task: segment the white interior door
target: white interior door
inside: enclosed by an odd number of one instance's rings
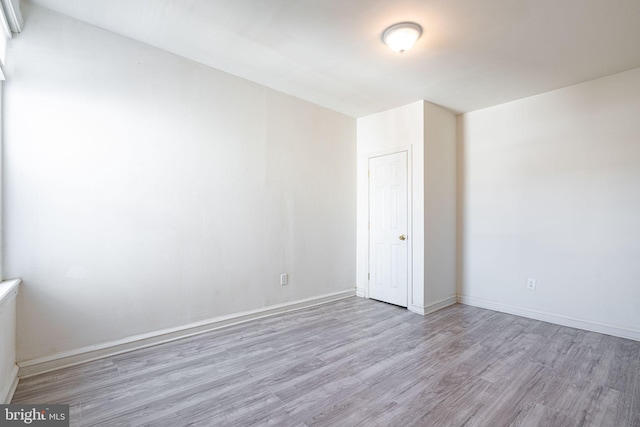
[[[408,283],[408,184],[407,151],[371,158],[369,161],[369,297],[375,299],[405,307],[407,307]]]

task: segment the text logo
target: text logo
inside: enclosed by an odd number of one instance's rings
[[[69,405],[60,404],[44,405],[14,404],[8,405],[0,405],[0,427],[24,426],[45,427],[69,427]]]

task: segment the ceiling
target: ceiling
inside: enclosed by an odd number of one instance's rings
[[[37,4],[86,22],[354,117],[362,116],[424,99],[458,112],[467,112],[590,80],[640,66],[640,0],[258,0],[30,0]],[[386,27],[401,21],[415,21],[423,26],[423,35],[414,48],[403,55],[392,52],[381,41],[381,34]]]

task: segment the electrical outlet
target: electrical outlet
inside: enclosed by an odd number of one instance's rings
[[[527,281],[527,288],[531,290],[535,290],[536,288],[536,279],[528,278]]]
[[[283,287],[284,286],[288,284],[288,273],[284,273],[280,275],[280,283]]]

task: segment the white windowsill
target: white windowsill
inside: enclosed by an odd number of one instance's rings
[[[13,279],[7,280],[0,282],[0,308],[12,301],[16,296],[18,292],[18,288],[20,283],[21,283],[21,279]]]

